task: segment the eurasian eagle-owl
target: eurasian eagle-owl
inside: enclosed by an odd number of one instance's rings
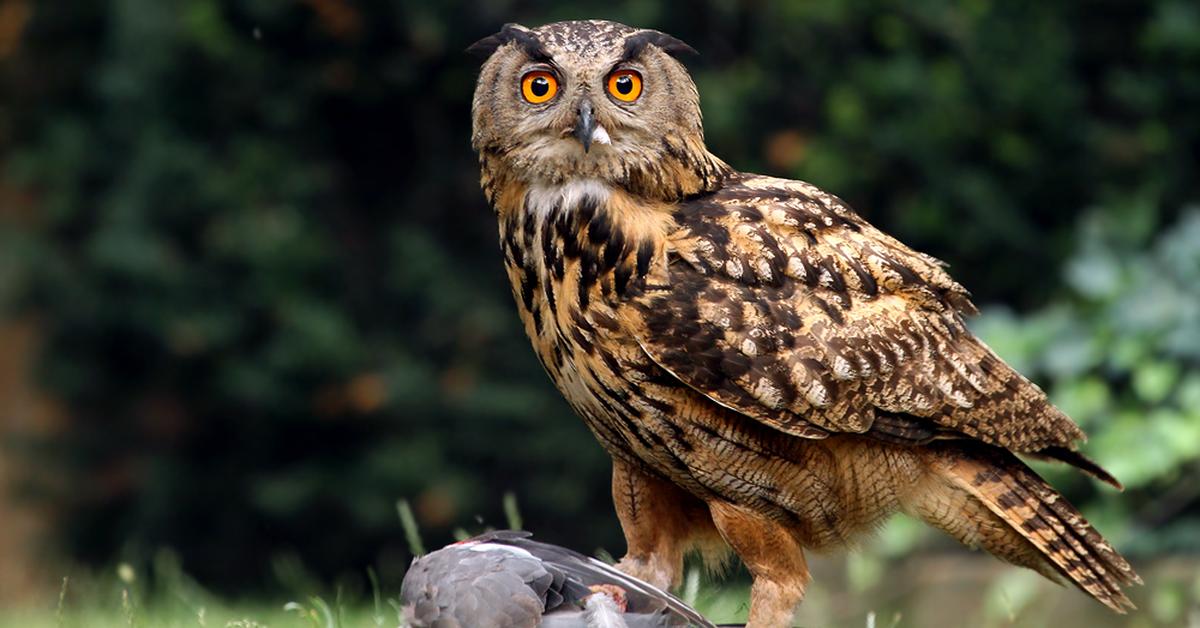
[[[753,575],[749,626],[787,625],[810,579],[802,550],[848,546],[895,511],[908,512],[968,544],[1057,580],[1066,579],[1119,613],[1133,607],[1120,587],[1140,581],[1130,566],[1061,496],[1013,454],[1058,460],[1117,486],[1118,482],[1074,449],[1082,431],[968,330],[963,319],[975,311],[967,292],[946,273],[942,264],[877,230],[837,198],[807,183],[739,172],[706,150],[697,89],[678,57],[692,48],[666,34],[603,21],[571,21],[531,29],[511,24],[471,48],[485,57],[473,102],[473,145],[480,157],[482,188],[499,221],[501,248],[522,321],[541,362],[570,404],[613,458],[613,499],[629,547],[618,567],[664,588],[678,582],[686,550],[732,548]]]

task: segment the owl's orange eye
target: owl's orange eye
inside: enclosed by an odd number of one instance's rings
[[[557,91],[558,84],[556,79],[550,72],[542,71],[532,71],[523,76],[521,84],[523,97],[530,103],[535,104],[545,103],[554,97]]]
[[[610,94],[619,100],[626,102],[633,102],[639,97],[642,91],[642,80],[640,74],[633,70],[618,70],[610,75],[607,82],[607,88]]]

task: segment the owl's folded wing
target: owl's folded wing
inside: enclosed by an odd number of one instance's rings
[[[668,242],[666,272],[651,281],[621,312],[647,354],[666,371],[715,402],[789,433],[816,439],[834,432],[866,433],[888,440],[918,443],[942,437],[972,438],[1016,451],[1038,453],[1086,467],[1086,460],[1073,452],[1075,442],[1084,437],[1079,427],[1049,403],[1042,391],[1007,365],[965,327],[964,316],[976,312],[965,290],[949,277],[938,260],[914,251],[869,225],[838,199],[804,183],[745,175],[719,192],[680,205],[676,213],[677,230]]]

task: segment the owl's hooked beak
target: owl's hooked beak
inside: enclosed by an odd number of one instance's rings
[[[578,114],[575,126],[573,130],[573,135],[583,146],[585,153],[589,151],[597,125],[593,110],[593,104],[586,98],[581,100],[578,106]]]

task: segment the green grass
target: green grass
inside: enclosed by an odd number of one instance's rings
[[[179,574],[152,574],[157,592],[152,597],[142,594],[142,581],[128,565],[123,564],[102,576],[89,576],[79,583],[67,579],[54,604],[37,604],[24,608],[0,609],[0,628],[174,628],[197,627],[238,628],[372,628],[401,626],[398,592],[388,595],[378,591],[350,598],[342,598],[336,592],[330,595],[243,601],[224,599],[213,595]],[[744,617],[747,593],[743,585],[722,589],[694,586],[691,598],[707,615],[720,618]],[[697,580],[698,570],[690,579]]]
[[[959,553],[912,557],[870,568],[858,563],[877,560],[868,552],[865,558],[813,557],[814,582],[798,615],[799,626],[890,628],[936,626],[1067,628],[1200,626],[1200,564],[1195,558],[1170,558],[1139,566],[1149,585],[1130,592],[1141,609],[1128,617],[1115,616],[1074,589],[1058,587],[1030,572],[1005,566],[985,556]],[[361,590],[350,595],[328,590],[319,595],[283,595],[266,599],[237,600],[213,595],[179,572],[170,570],[170,560],[159,560],[143,575],[125,565],[68,581],[61,594],[23,608],[0,609],[0,628],[214,627],[223,628],[375,628],[400,626],[398,590]],[[741,622],[746,618],[748,589],[742,572],[725,581],[710,581],[697,569],[689,571],[679,595],[715,622]]]
[[[1141,610],[1127,617],[1113,615],[1074,589],[1057,587],[1029,571],[1006,567],[987,557],[957,554],[910,558],[884,567],[879,581],[864,586],[852,562],[841,557],[814,560],[815,579],[797,619],[800,626],[893,628],[933,626],[1030,627],[1034,628],[1200,626],[1200,570],[1195,559],[1168,559],[1142,568],[1149,586],[1132,591]],[[23,608],[0,609],[0,628],[168,628],[181,627],[254,628],[372,628],[400,626],[397,590],[339,595],[338,591],[260,599],[238,600],[213,595],[179,573],[147,573],[150,587],[129,567],[68,581],[63,594]],[[721,583],[708,582],[696,571],[690,572],[679,594],[716,623],[745,621],[748,593],[745,581],[735,573],[733,580]],[[147,588],[158,592],[152,595],[142,592]]]
[[[248,628],[373,628],[402,626],[398,591],[383,591],[373,569],[365,570],[371,590],[351,596],[338,591],[324,595],[299,594],[271,601],[226,599],[212,594],[183,572],[173,552],[161,551],[142,574],[125,562],[99,574],[86,574],[73,578],[64,578],[53,604],[32,604],[22,608],[0,609],[0,628],[180,628],[187,627]],[[702,586],[699,568],[689,570],[682,596],[708,616],[725,621],[744,620],[748,596],[745,584],[726,587]],[[408,502],[400,499],[396,509],[409,549],[415,555],[424,554],[427,548]],[[522,522],[516,497],[506,493],[502,499],[509,529],[521,529]],[[295,577],[280,577],[285,586],[301,590],[315,589],[311,579],[298,564],[292,566]],[[470,536],[464,529],[455,534],[461,539]]]
[[[983,555],[961,552],[912,555],[912,542],[898,543],[914,532],[901,518],[860,553],[809,557],[814,578],[798,616],[798,625],[894,628],[905,626],[950,626],[1070,628],[1200,626],[1200,562],[1194,557],[1174,557],[1137,565],[1148,585],[1129,592],[1141,610],[1127,617],[1113,615],[1075,589],[1059,587],[1026,570],[1009,567]],[[185,574],[173,553],[163,550],[142,571],[124,563],[100,573],[80,573],[62,581],[58,595],[17,608],[0,608],[0,628],[169,628],[180,627],[255,628],[394,628],[401,625],[398,590],[384,590],[372,569],[365,570],[365,588],[323,590],[293,558],[298,576],[280,575],[279,587],[292,593],[269,599],[233,599],[214,595]],[[678,594],[716,623],[745,621],[748,604],[748,581],[744,571],[735,571],[729,578],[711,578],[690,567]],[[426,548],[408,504],[400,502],[396,507],[409,547],[417,554]],[[515,499],[505,495],[504,504],[511,528],[520,528],[520,516]]]

